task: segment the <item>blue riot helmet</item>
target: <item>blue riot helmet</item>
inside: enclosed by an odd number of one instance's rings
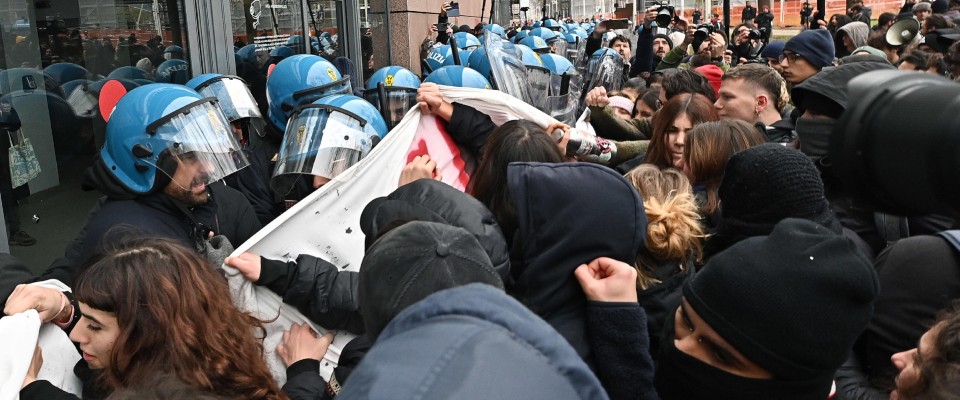
[[[155,81],[161,83],[166,83],[185,84],[189,79],[190,72],[188,63],[185,60],[173,59],[165,61],[158,66],[156,72],[156,77]]]
[[[249,139],[254,134],[260,137],[265,137],[264,121],[256,101],[246,84],[241,78],[235,76],[212,73],[202,75],[192,79],[186,83],[186,86],[196,91],[204,97],[215,97],[218,101],[219,106],[230,123],[242,133],[239,138],[242,142]]]
[[[577,27],[569,31],[579,37],[583,40],[587,39],[589,35],[585,29]]]
[[[312,50],[316,53],[320,53],[322,50],[322,48],[319,37],[311,37],[311,46]]]
[[[126,79],[130,80],[139,79],[145,79],[152,80],[152,78],[147,72],[142,69],[132,66],[124,66],[113,70],[108,74],[107,79]]]
[[[456,65],[467,66],[469,58],[475,50],[460,50],[456,53],[458,57],[453,57],[453,54],[445,59],[442,66]],[[459,63],[458,65],[456,59],[459,59]],[[475,48],[479,49],[480,47]]]
[[[538,20],[539,21],[534,21],[533,25],[531,26],[534,28],[538,28],[542,26],[542,22]]]
[[[491,65],[485,48],[481,47],[472,52],[467,62],[466,66],[478,72],[486,79],[491,82],[493,81],[491,77]]]
[[[292,48],[285,46],[278,46],[270,51],[271,63],[276,64],[285,59],[292,56],[296,55],[296,52]]]
[[[114,184],[119,183],[127,194],[140,195],[165,188],[156,185],[159,174],[164,174],[190,198],[183,201],[196,199],[201,203],[207,199],[206,185],[223,178],[249,164],[214,98],[204,98],[194,91],[182,85],[166,84],[152,84],[131,90],[118,101],[107,123],[105,143],[100,152],[100,163],[104,174],[112,175]]]
[[[253,65],[260,69],[269,59],[269,54],[266,50],[260,49],[254,43],[241,48],[237,53],[240,59]]]
[[[481,46],[479,39],[475,36],[469,33],[465,32],[459,32],[452,34],[456,39],[456,43],[459,49],[463,50],[467,50],[474,49]]]
[[[543,39],[538,36],[531,35],[525,39],[521,40],[519,44],[525,46],[538,53],[545,53],[550,52],[551,48]]]
[[[62,62],[60,63],[52,64],[42,70],[56,80],[58,84],[62,85],[73,80],[83,79],[87,79],[90,73],[83,67],[74,63]]]
[[[550,70],[554,75],[562,75],[565,73],[576,74],[575,66],[567,59],[557,54],[545,54],[540,56],[543,66]]]
[[[512,38],[512,42],[515,44],[520,43],[521,41],[529,36],[528,30],[521,30]]]
[[[557,20],[553,19],[549,19],[545,21],[544,21],[542,25],[542,27],[555,31],[559,31],[560,30],[562,26]]]
[[[278,130],[285,130],[287,119],[290,113],[299,105],[309,103],[328,95],[351,93],[350,76],[341,76],[335,66],[320,56],[310,55],[295,55],[285,59],[276,65],[267,80],[268,118]]]
[[[334,95],[322,98],[311,103],[302,105],[293,111],[289,120],[271,182],[271,188],[283,195],[290,193],[299,179],[303,179],[303,175],[311,175],[328,181],[351,167],[365,157],[379,141],[387,135],[388,129],[380,113],[373,105],[359,97],[348,95]]]
[[[285,43],[285,46],[292,48],[296,51],[302,49],[303,41],[303,37],[300,35],[291,35]]]
[[[490,31],[501,36],[502,38],[506,38],[506,33],[503,27],[497,24],[495,24],[491,23],[484,26],[484,31]]]
[[[452,58],[452,51],[449,45],[442,45],[431,50],[424,61],[425,65],[425,74],[428,74],[442,67],[448,58]]]
[[[175,45],[167,46],[164,51],[163,56],[165,60],[178,59],[184,59],[184,51],[182,47]]]
[[[531,31],[530,35],[539,37],[543,39],[546,43],[550,44],[559,39],[556,32],[544,27],[536,28]]]
[[[364,99],[377,107],[390,129],[396,126],[410,109],[417,105],[417,90],[420,86],[420,80],[414,73],[402,67],[396,66],[388,66],[380,69],[373,74],[367,82],[363,95]]]
[[[461,66],[446,66],[440,68],[429,75],[424,81],[439,85],[461,87],[466,87],[484,89],[491,89],[490,82],[478,72],[469,68]]]

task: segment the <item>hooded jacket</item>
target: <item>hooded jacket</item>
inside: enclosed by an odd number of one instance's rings
[[[389,323],[371,350],[353,373],[339,397],[343,399],[396,398],[448,399],[608,399],[596,377],[570,347],[549,325],[498,289],[484,284],[472,284],[438,292],[407,308]]]
[[[395,222],[416,220],[443,223],[463,228],[474,234],[489,256],[500,277],[509,277],[510,263],[506,244],[493,216],[479,201],[443,183],[427,179],[420,179],[397,189],[388,196],[375,199],[366,206],[361,215],[361,228],[366,236],[367,245],[371,244]],[[261,258],[262,265],[260,278],[255,284],[266,286],[282,297],[284,302],[293,305],[312,320],[328,329],[344,329],[358,334],[364,332],[357,293],[358,283],[358,272],[343,271],[325,260],[303,253],[293,263]]]
[[[855,21],[847,24],[840,28],[839,31],[844,33],[852,40],[854,49],[867,45],[867,40],[871,30],[867,24],[859,21]],[[844,47],[843,53],[850,54]]]
[[[516,212],[518,228],[511,251],[511,269],[517,283],[507,290],[561,333],[585,360],[591,361],[591,347],[586,333],[585,314],[587,301],[573,272],[579,266],[602,256],[634,264],[645,240],[646,218],[642,200],[636,189],[615,171],[599,165],[582,163],[563,163],[555,164],[524,162],[510,163],[507,174],[509,194]]]

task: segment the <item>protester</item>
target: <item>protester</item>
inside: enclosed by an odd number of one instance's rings
[[[766,142],[765,138],[753,125],[739,120],[725,120],[721,121],[708,121],[691,128],[684,140],[681,169],[694,185],[699,186],[706,197],[700,201],[699,213],[705,218],[706,225],[712,229],[717,218],[720,204],[720,200],[717,193],[727,164],[727,160],[736,153]]]
[[[789,96],[786,90],[786,84],[782,77],[771,68],[757,64],[746,64],[731,69],[724,74],[719,96],[714,105],[717,109],[718,117],[725,119],[736,119],[757,125],[765,135],[768,142],[779,143],[790,143],[796,139],[792,122],[781,117],[789,101]]]
[[[785,80],[792,85],[797,85],[818,72],[825,67],[832,65],[835,57],[835,47],[829,33],[821,29],[811,29],[800,33],[787,41],[780,57],[780,62]]]
[[[955,306],[952,311],[943,313],[935,324],[917,341],[917,348],[893,355],[892,362],[900,372],[896,379],[897,389],[891,393],[890,399],[901,400],[931,398],[949,398],[955,396],[960,390],[958,384],[960,360],[957,354],[959,347],[958,340],[960,333],[960,314]]]
[[[266,366],[262,346],[253,334],[263,329],[262,322],[238,310],[231,302],[226,281],[202,258],[192,250],[168,239],[142,237],[125,239],[91,260],[77,277],[74,287],[76,302],[61,308],[60,313],[77,315],[79,321],[70,333],[71,340],[77,342],[84,357],[73,370],[83,383],[83,398],[103,398],[115,391],[139,387],[158,374],[170,374],[188,386],[235,398],[250,399],[284,399]],[[66,394],[45,380],[36,380],[42,359],[39,347],[19,397],[26,399],[63,398]],[[20,312],[15,301],[7,304],[6,314]]]
[[[645,241],[645,252],[639,256],[634,266],[637,272],[636,285],[638,300],[647,315],[647,331],[650,338],[650,354],[659,354],[660,340],[665,321],[679,305],[682,285],[694,274],[696,267],[702,260],[702,244],[705,234],[699,220],[698,207],[689,181],[680,171],[671,168],[660,169],[650,164],[642,164],[624,175],[643,195],[644,207],[648,222]]]
[[[668,321],[665,331],[675,333],[664,337],[656,374],[657,392],[662,399],[766,398],[789,399],[827,398],[831,391],[834,374],[871,317],[873,300],[879,288],[873,268],[848,240],[811,221],[785,219],[776,225],[769,235],[747,239],[716,255],[684,286],[682,302],[673,319]]]
[[[663,168],[675,167],[682,168],[686,133],[691,129],[704,122],[714,121],[718,119],[715,109],[711,105],[708,99],[698,94],[691,95],[685,93],[676,96],[666,103],[654,118],[653,136],[650,141],[649,147],[643,161]]]

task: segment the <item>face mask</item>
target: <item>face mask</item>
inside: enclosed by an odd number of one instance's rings
[[[830,136],[833,132],[836,120],[823,118],[798,118],[795,129],[799,138],[801,151],[815,161],[827,156],[829,151]]]
[[[655,377],[655,387],[662,400],[693,400],[706,399],[717,400],[728,399],[733,400],[756,399],[808,400],[826,400],[831,389],[832,373],[818,379],[792,382],[776,380],[746,378],[723,371],[707,364],[677,349],[675,345],[674,320],[671,316],[667,321],[661,341],[661,349]]]

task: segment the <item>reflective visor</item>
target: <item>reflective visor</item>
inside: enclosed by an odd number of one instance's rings
[[[195,166],[196,175],[193,179],[195,185],[213,183],[249,165],[249,161],[243,153],[225,117],[212,98],[206,98],[188,105],[150,124],[147,130],[173,144],[166,150],[184,164],[188,161]]]
[[[368,153],[379,138],[371,124],[350,112],[339,108],[312,104],[298,108],[289,119],[271,183],[271,187],[280,194],[286,195],[292,190],[296,182],[304,174],[332,179],[355,164]]]
[[[377,107],[387,123],[389,129],[391,129],[399,123],[410,109],[417,105],[417,90],[412,88],[398,87],[387,87],[379,84],[377,89],[369,89],[364,92],[364,99]]]
[[[245,118],[262,117],[256,102],[251,93],[243,81],[238,78],[230,76],[223,76],[206,81],[195,89],[197,92],[206,97],[216,97],[222,110],[230,122]]]

